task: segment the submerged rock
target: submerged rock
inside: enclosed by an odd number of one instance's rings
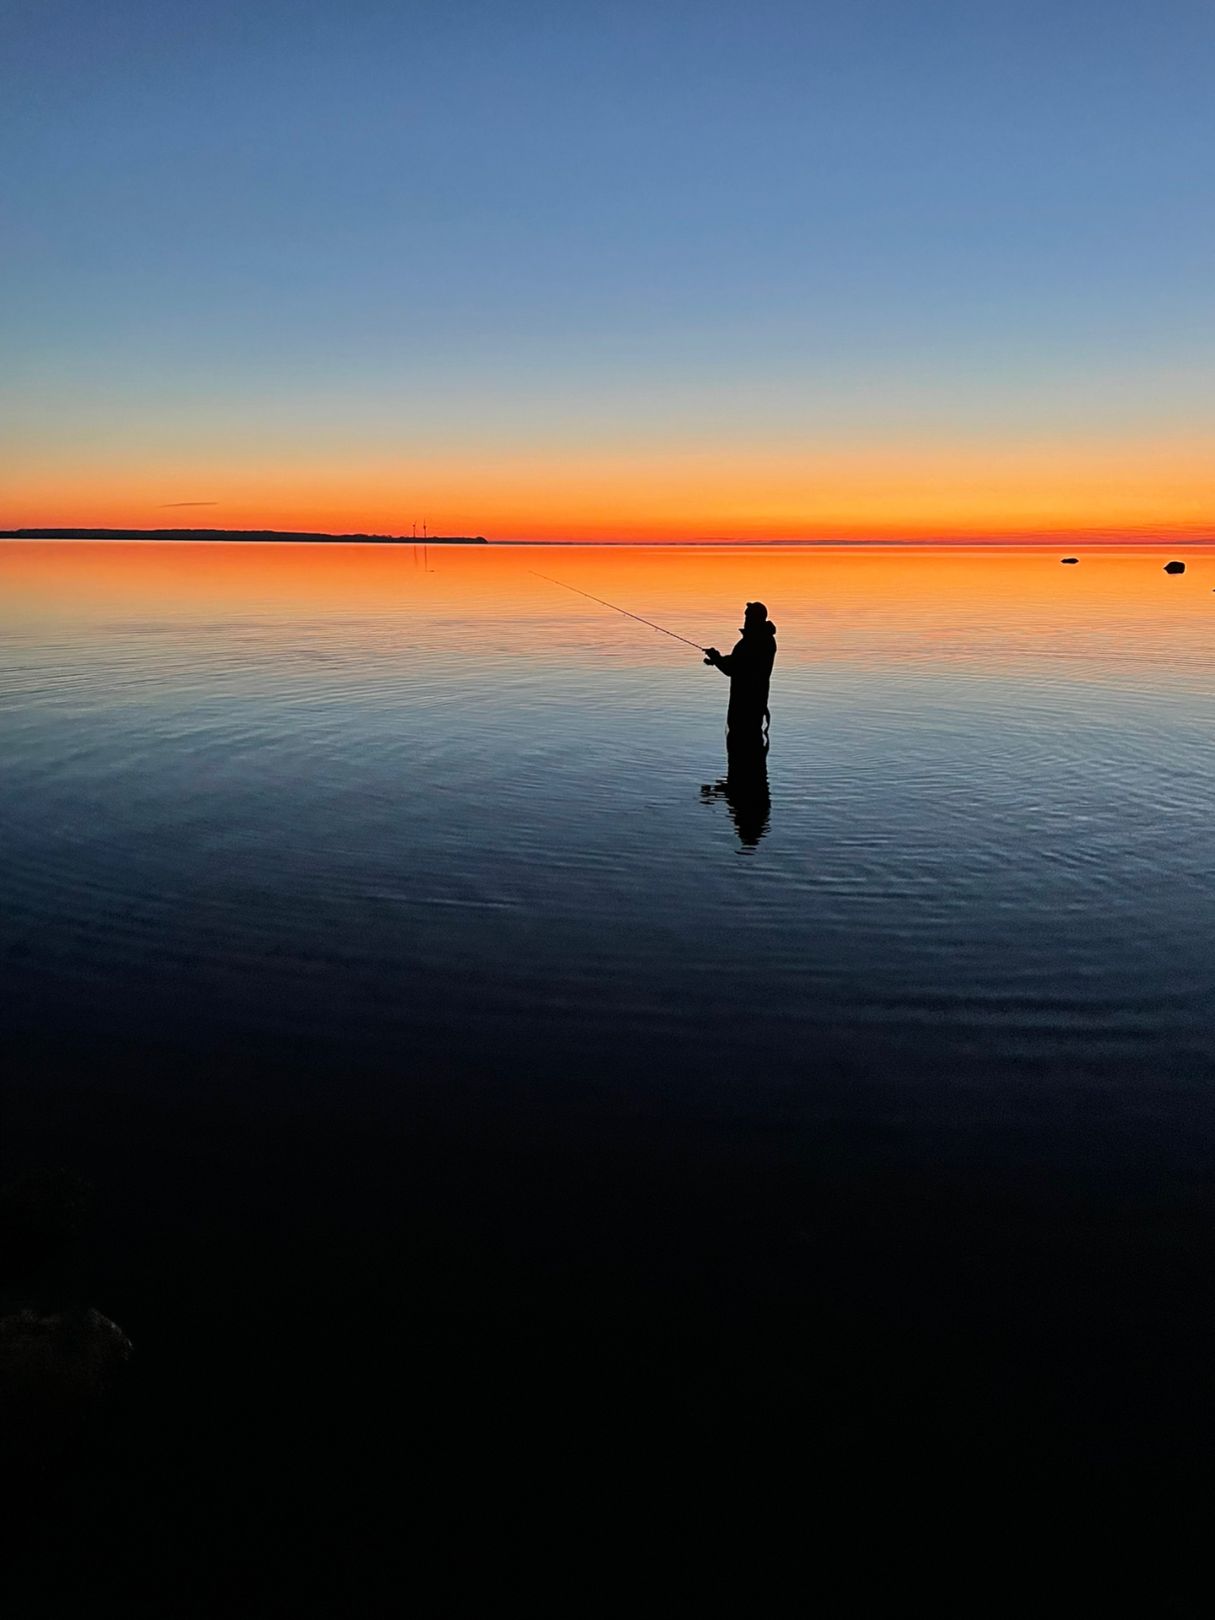
[[[132,1349],[118,1325],[82,1301],[75,1250],[92,1201],[92,1187],[64,1169],[46,1167],[27,1170],[0,1187],[0,1434],[6,1459],[30,1480],[48,1477],[73,1452],[119,1377]]]
[[[27,1304],[0,1316],[0,1417],[12,1454],[41,1469],[54,1464],[110,1389],[131,1354],[131,1343],[116,1324],[93,1309],[48,1309]]]
[[[20,1385],[31,1393],[37,1388],[52,1390],[57,1394],[89,1398],[108,1389],[117,1371],[130,1355],[132,1345],[115,1323],[93,1308],[61,1310],[27,1306],[0,1315],[0,1371],[7,1389]]]
[[[1185,572],[1186,564],[1181,561],[1173,560],[1164,565],[1163,571],[1169,574],[1181,574]]]

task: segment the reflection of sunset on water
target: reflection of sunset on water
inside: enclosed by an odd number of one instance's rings
[[[1206,668],[1210,661],[1215,552],[1191,547],[1186,575],[1173,578],[1162,573],[1169,551],[1124,549],[1084,552],[1078,567],[1061,568],[1058,551],[1034,548],[583,548],[166,543],[10,542],[0,544],[0,619],[16,626],[31,614],[106,626],[128,614],[188,619],[229,613],[275,620],[400,615],[400,632],[407,642],[412,612],[443,615],[450,654],[475,646],[480,628],[522,658],[550,657],[549,626],[566,652],[575,626],[584,657],[602,650],[665,667],[683,655],[666,638],[537,577],[535,570],[601,596],[697,642],[729,642],[746,599],[766,600],[781,632],[781,664],[860,658],[871,663],[913,656],[996,664],[1019,655],[1065,657],[1075,636],[1106,666],[1125,656]]]

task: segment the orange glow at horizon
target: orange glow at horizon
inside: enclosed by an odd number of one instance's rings
[[[131,465],[96,456],[70,463],[34,458],[7,483],[0,521],[4,528],[47,526],[259,528],[409,534],[414,521],[435,533],[481,534],[490,539],[692,542],[764,540],[1003,538],[1098,533],[1114,538],[1215,533],[1215,467],[1208,442],[1170,440],[1146,443],[835,447],[778,450],[722,447],[551,454],[456,455],[302,461],[196,455]]]

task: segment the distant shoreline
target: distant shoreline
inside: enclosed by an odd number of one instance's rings
[[[488,543],[484,536],[398,536],[360,533],[338,534],[302,531],[190,529],[22,528],[0,532],[0,539],[70,539],[188,541],[221,541],[255,543],[278,542],[284,543],[359,544],[437,544],[484,545]]]
[[[718,538],[706,540],[569,540],[489,539],[484,536],[410,536],[302,531],[199,529],[124,529],[39,527],[0,530],[0,540],[78,540],[106,542],[140,541],[194,543],[358,545],[368,546],[471,545],[499,548],[634,550],[683,549],[713,551],[845,550],[940,551],[1047,551],[1126,552],[1188,549],[1205,550],[1215,546],[1215,535],[1108,537],[1097,534],[967,538],[778,539],[754,540]]]

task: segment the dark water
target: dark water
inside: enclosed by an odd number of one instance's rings
[[[1168,579],[1154,554],[1087,557],[1072,571],[1049,555],[629,552],[19,545],[0,553],[0,835],[7,1169],[59,1165],[95,1187],[97,1214],[55,1283],[119,1321],[137,1346],[126,1388],[36,1516],[35,1548],[73,1590],[98,1582],[160,1612],[341,1604],[341,1593],[429,1592],[433,1560],[568,1568],[574,1610],[591,1602],[572,1520],[608,1533],[655,1490],[703,1560],[704,1499],[779,1489],[773,1510],[817,1518],[828,1541],[920,1526],[928,1499],[1010,1525],[1027,1513],[1187,1535],[1206,1501],[1215,956],[1211,560]],[[690,650],[528,575],[533,565],[723,647],[746,599],[762,595],[779,627],[771,749],[763,769],[726,778],[723,681]],[[1191,1612],[1177,1571],[1164,1608]]]

